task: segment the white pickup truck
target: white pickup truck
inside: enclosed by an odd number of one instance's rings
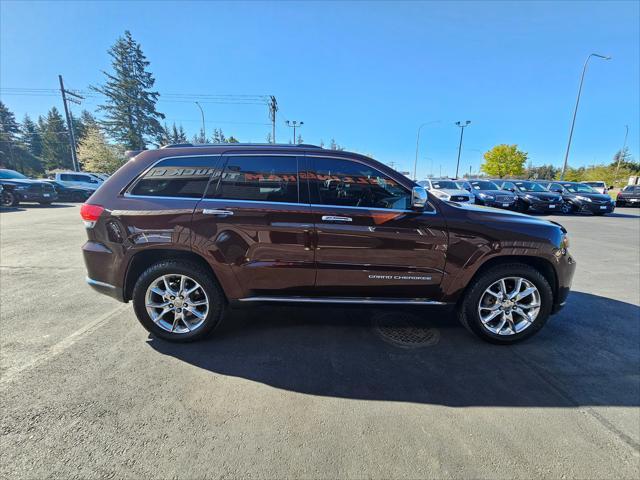
[[[55,176],[55,180],[68,187],[81,187],[95,190],[102,184],[104,180],[95,174],[84,172],[76,172],[71,171],[67,172],[56,172]]]

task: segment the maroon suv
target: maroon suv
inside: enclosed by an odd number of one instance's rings
[[[89,239],[82,247],[90,286],[125,303],[131,300],[141,324],[158,337],[179,342],[202,338],[219,324],[227,304],[237,302],[287,302],[353,304],[454,305],[463,324],[480,337],[494,343],[513,343],[535,334],[566,301],[575,267],[563,227],[552,222],[498,209],[441,201],[394,170],[366,156],[307,145],[179,145],[141,152],[115,173],[84,204],[81,212]]]

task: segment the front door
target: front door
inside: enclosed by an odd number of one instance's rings
[[[305,158],[283,154],[235,154],[223,155],[220,170],[213,175],[206,193],[201,202],[197,205],[192,224],[192,248],[231,270],[237,281],[241,297],[306,295],[313,290],[315,278],[314,251],[312,247],[313,227],[306,181],[300,182],[298,173]]]
[[[437,297],[442,279],[447,245],[447,234],[443,219],[430,204],[423,212],[410,210],[411,191],[389,176],[357,160],[324,156],[310,156],[309,184],[311,195],[313,217],[316,228],[316,262],[317,266],[316,295],[348,297],[409,298],[430,300]]]

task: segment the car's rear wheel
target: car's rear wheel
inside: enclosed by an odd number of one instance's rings
[[[186,342],[198,340],[206,336],[219,325],[226,303],[223,292],[211,274],[195,263],[175,260],[159,262],[145,270],[134,285],[133,296],[134,309],[139,320],[146,329],[157,337],[176,342]]]
[[[496,266],[482,273],[465,294],[459,306],[459,317],[462,324],[483,340],[498,344],[512,344],[526,339],[534,335],[544,326],[552,310],[553,293],[547,280],[539,271],[525,264],[514,263]]]
[[[1,205],[4,207],[10,207],[17,206],[19,203],[18,197],[12,192],[8,190],[3,190],[1,196]]]

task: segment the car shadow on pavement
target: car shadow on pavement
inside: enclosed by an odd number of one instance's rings
[[[483,343],[459,326],[452,313],[441,310],[395,310],[265,306],[227,312],[223,327],[210,339],[198,343],[174,344],[150,337],[148,344],[159,353],[171,356],[213,373],[239,377],[287,390],[308,394],[357,399],[425,403],[449,406],[569,407],[574,406],[638,406],[640,395],[638,366],[640,361],[640,306],[579,292],[573,292],[566,308],[551,319],[540,333],[525,343],[506,347]],[[400,318],[396,329],[389,318]]]

